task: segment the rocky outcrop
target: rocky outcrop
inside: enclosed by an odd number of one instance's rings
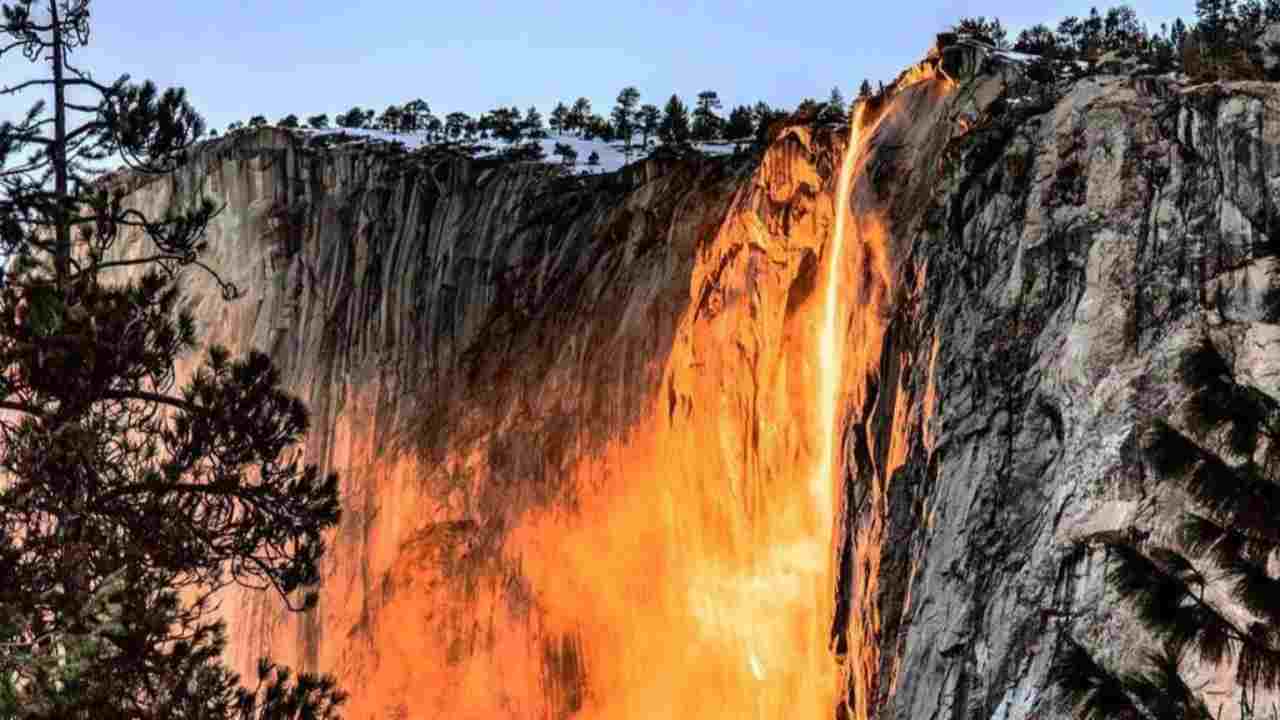
[[[1070,83],[1036,83],[1020,63],[962,43],[939,49],[866,110],[854,146],[843,128],[787,128],[761,157],[651,161],[603,178],[563,178],[550,168],[349,149],[311,150],[292,136],[268,129],[209,144],[179,173],[141,188],[135,200],[153,211],[206,194],[227,204],[210,230],[210,263],[248,295],[228,305],[205,278],[189,275],[195,315],[213,343],[268,349],[315,414],[304,456],[341,473],[346,513],[328,554],[319,608],[292,616],[265,594],[228,595],[234,662],[245,672],[262,651],[305,668],[334,672],[353,694],[350,717],[724,717],[1057,718],[1048,668],[1062,633],[1070,633],[1116,667],[1134,661],[1145,637],[1102,580],[1107,558],[1074,542],[1114,530],[1163,534],[1179,502],[1152,481],[1135,449],[1136,431],[1151,418],[1176,416],[1179,393],[1170,368],[1198,332],[1229,338],[1254,379],[1273,388],[1276,329],[1261,309],[1280,181],[1278,91],[1263,82],[1185,87],[1169,77],[1096,76]],[[833,261],[838,358],[821,342]],[[841,256],[830,253],[837,225],[845,227]],[[836,402],[834,431],[819,408]],[[1220,684],[1213,668],[1189,669]]]
[[[893,227],[900,275],[923,289],[897,297],[878,382],[886,396],[847,440],[851,488],[882,487],[883,496],[861,502],[884,520],[877,592],[864,597],[862,606],[878,608],[880,717],[1055,717],[1049,669],[1061,634],[1070,633],[1113,667],[1133,667],[1148,639],[1102,579],[1108,558],[1075,543],[1111,532],[1131,532],[1167,541],[1181,501],[1155,482],[1136,450],[1138,432],[1153,418],[1176,419],[1181,392],[1172,374],[1177,358],[1201,332],[1232,340],[1242,367],[1274,392],[1276,327],[1257,311],[1276,225],[1280,92],[1261,82],[1188,87],[1163,79],[1096,76],[1076,82],[1051,104],[1019,92],[1017,82],[989,75],[971,79],[952,95],[954,108],[976,105],[980,121],[944,151],[929,210],[913,215],[908,204]],[[886,426],[910,439],[905,463],[889,480],[874,476],[886,453],[860,457],[864,447],[882,448]],[[1233,717],[1229,672],[1191,666],[1187,669]],[[903,416],[919,420],[901,429]]]

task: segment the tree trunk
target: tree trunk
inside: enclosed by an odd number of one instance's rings
[[[66,153],[66,108],[63,61],[64,45],[57,4],[58,0],[49,0],[50,14],[53,37],[53,60],[55,135],[51,156],[55,174],[56,224],[56,243],[55,266],[58,284],[62,284],[69,272],[70,244],[70,229],[67,216],[68,203],[68,171]]]

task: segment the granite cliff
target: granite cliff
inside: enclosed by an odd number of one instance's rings
[[[1133,662],[1144,634],[1103,583],[1106,556],[1076,542],[1110,531],[1164,532],[1178,501],[1153,485],[1134,444],[1139,426],[1177,411],[1176,355],[1201,332],[1228,339],[1256,383],[1277,392],[1277,329],[1260,307],[1280,189],[1280,92],[1270,82],[1191,86],[1176,77],[1117,74],[1054,82],[1024,62],[963,41],[935,51],[844,127],[786,127],[755,157],[644,160],[608,177],[563,178],[553,168],[348,147],[318,149],[283,131],[264,129],[205,144],[178,174],[141,185],[133,198],[153,212],[206,195],[227,206],[210,229],[208,263],[246,293],[231,304],[198,272],[189,277],[195,315],[213,343],[268,350],[314,415],[304,457],[341,473],[346,515],[327,555],[319,608],[296,616],[262,593],[227,595],[234,665],[247,673],[262,652],[304,668],[335,673],[352,695],[349,717],[564,718],[744,717],[1057,718],[1048,670],[1060,633],[1071,633],[1111,664]],[[1196,672],[1226,691],[1225,676],[1203,667]]]

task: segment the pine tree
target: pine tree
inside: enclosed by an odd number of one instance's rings
[[[458,141],[467,131],[468,126],[472,123],[472,119],[465,113],[459,112],[448,113],[445,119],[445,132],[448,138],[453,141]]]
[[[871,98],[873,94],[873,89],[869,79],[864,79],[859,88],[858,100],[865,100]]]
[[[338,126],[343,128],[360,129],[367,127],[368,116],[364,110],[358,106],[353,106],[350,110],[338,116],[335,121]]]
[[[215,720],[334,716],[342,698],[330,678],[283,673],[268,662],[257,688],[243,688],[221,660],[226,630],[213,614],[212,594],[232,584],[271,589],[295,609],[313,605],[315,595],[297,596],[317,581],[324,534],[338,522],[337,478],[296,462],[294,448],[308,427],[305,407],[281,389],[278,373],[263,353],[236,360],[215,345],[184,387],[174,389],[176,360],[197,348],[196,328],[178,285],[184,272],[208,272],[229,299],[237,290],[201,263],[204,229],[218,211],[211,201],[196,199],[157,219],[128,206],[126,186],[111,183],[92,169],[112,157],[140,175],[162,175],[181,165],[204,125],[179,89],[160,93],[153,84],[99,83],[84,66],[67,61],[89,38],[89,0],[4,4],[0,59],[24,58],[51,71],[6,89],[5,95],[50,91],[51,102],[37,102],[19,121],[0,125],[0,250],[7,258],[0,307],[0,469],[0,718],[166,718]],[[139,261],[110,260],[111,249],[126,232],[149,249]],[[129,281],[116,275],[126,265],[143,272]],[[77,87],[78,98],[68,101],[67,87]]]
[[[748,141],[753,137],[755,130],[753,119],[753,114],[750,108],[746,106],[737,106],[731,112],[725,130],[726,139],[739,144]]]
[[[427,142],[437,142],[441,140],[445,126],[443,121],[438,117],[434,115],[427,115],[425,125],[425,134]]]
[[[1242,46],[1259,32],[1266,21],[1263,0],[1242,0],[1236,9],[1237,23],[1234,33],[1239,41],[1235,44]]]
[[[804,98],[797,107],[795,115],[809,122],[817,121],[825,105],[824,103],[819,103],[815,98]]]
[[[1081,22],[1081,40],[1080,57],[1089,61],[1096,61],[1102,52],[1104,44],[1104,22],[1096,7],[1092,7],[1089,16]]]
[[[596,114],[592,114],[585,121],[582,133],[583,139],[592,140],[598,138],[606,142],[611,142],[617,138],[616,130],[611,123],[601,116]]]
[[[662,112],[656,105],[646,104],[640,108],[638,118],[639,123],[642,134],[642,139],[643,147],[648,148],[650,138],[656,136],[660,127],[662,116]]]
[[[424,100],[419,98],[404,104],[400,111],[400,131],[410,133],[425,131],[433,116],[429,104]]]
[[[1012,50],[1018,52],[1039,55],[1050,59],[1058,57],[1058,37],[1047,25],[1037,24],[1023,30],[1018,36]]]
[[[819,120],[824,123],[842,123],[848,120],[848,110],[843,96],[838,87],[832,89],[828,100],[824,105],[819,115]]]
[[[964,17],[952,28],[957,34],[970,37],[981,42],[985,42],[998,48],[1007,47],[1007,33],[999,19],[995,18],[988,20],[983,16],[977,17]]]
[[[1170,27],[1169,35],[1173,48],[1173,52],[1176,57],[1181,57],[1183,53],[1188,31],[1185,24],[1181,18],[1175,18]]]
[[[1128,5],[1121,5],[1108,9],[1103,19],[1103,32],[1102,47],[1108,51],[1127,51],[1136,52],[1146,45],[1147,39],[1147,34],[1132,7]]]
[[[659,137],[665,145],[676,146],[687,145],[690,137],[689,116],[687,108],[677,95],[673,94],[665,105],[664,114],[658,130]]]
[[[1280,401],[1241,381],[1227,356],[1207,335],[1182,358],[1179,376],[1188,389],[1185,418],[1189,430],[1184,432],[1158,420],[1143,437],[1143,451],[1159,480],[1178,484],[1196,506],[1182,518],[1178,548],[1153,546],[1141,538],[1110,538],[1103,542],[1114,562],[1107,578],[1121,596],[1132,603],[1138,617],[1162,643],[1161,651],[1151,654],[1151,671],[1145,675],[1116,677],[1101,668],[1077,645],[1061,656],[1058,675],[1068,701],[1083,706],[1121,706],[1120,695],[1157,717],[1209,717],[1177,672],[1185,653],[1194,653],[1209,666],[1234,659],[1234,676],[1246,705],[1261,690],[1280,689],[1280,578],[1269,570],[1280,553],[1280,453]],[[1214,567],[1232,599],[1255,619],[1242,622],[1203,592],[1209,581],[1197,565]],[[1126,710],[1107,717],[1139,717]]]
[[[482,120],[492,136],[512,144],[518,143],[522,137],[521,115],[518,108],[513,108],[498,107],[486,114]]]
[[[632,86],[628,86],[621,91],[617,97],[615,105],[611,113],[612,125],[617,136],[623,140],[626,155],[629,161],[633,136],[636,122],[636,109],[640,96],[638,89]]]
[[[760,101],[752,108],[753,120],[756,130],[755,144],[763,147],[768,143],[771,126],[776,122],[788,116],[785,111],[772,109],[766,102]]]
[[[558,102],[550,114],[549,122],[550,128],[558,135],[569,130],[566,124],[568,120],[569,110],[567,106],[562,102]]]
[[[578,153],[573,147],[565,143],[556,142],[554,148],[554,154],[560,157],[563,165],[568,166],[575,165]]]
[[[522,130],[525,137],[532,140],[536,140],[546,138],[547,134],[543,123],[543,119],[539,111],[534,106],[530,106],[527,110],[524,118],[522,122]]]
[[[698,94],[697,106],[692,114],[693,120],[691,129],[693,138],[698,141],[707,142],[715,140],[722,131],[723,120],[714,112],[722,106],[716,91],[707,90]]]
[[[389,105],[378,118],[377,124],[378,128],[390,132],[402,131],[402,124],[408,124],[402,122],[403,111],[401,107],[394,105]]]
[[[570,131],[581,131],[586,129],[592,114],[591,112],[592,108],[590,100],[584,97],[579,97],[573,104],[570,109],[567,118],[567,126]]]
[[[1234,0],[1196,0],[1197,32],[1211,58],[1219,60],[1226,54],[1231,36],[1231,26],[1235,19],[1235,7]]]
[[[1068,60],[1076,60],[1083,54],[1084,30],[1083,22],[1077,16],[1068,16],[1061,21],[1057,28],[1058,45],[1062,58]]]

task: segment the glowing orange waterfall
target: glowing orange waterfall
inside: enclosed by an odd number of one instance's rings
[[[938,77],[931,64],[903,77],[895,94],[873,119],[867,120],[867,104],[858,104],[843,165],[827,291],[826,323],[822,339],[823,351],[833,353],[824,365],[824,377],[834,377],[830,386],[824,383],[825,440],[834,444],[845,430],[835,422],[840,406],[858,413],[868,410],[876,416],[852,418],[862,426],[855,430],[866,451],[857,460],[868,466],[847,468],[858,488],[860,507],[844,508],[837,548],[848,554],[835,579],[848,606],[841,609],[838,641],[843,647],[841,717],[863,720],[873,717],[876,704],[883,696],[881,647],[883,626],[879,599],[882,552],[885,539],[886,503],[891,478],[907,459],[910,397],[890,385],[896,378],[879,378],[882,357],[896,352],[898,366],[910,365],[909,350],[886,346],[886,319],[891,293],[890,242],[877,207],[850,206],[859,195],[856,183],[873,135],[905,107],[901,102],[934,102],[952,89],[950,81],[934,82]],[[836,465],[833,446],[823,456],[831,459],[824,472],[830,476],[828,488],[845,476],[846,468]],[[838,318],[848,318],[846,325],[837,325]],[[914,91],[903,91],[914,85],[925,85]],[[852,222],[850,233],[841,225]],[[842,283],[841,267],[848,273]],[[851,304],[842,308],[842,298]]]
[[[820,344],[823,360],[823,381],[818,399],[823,412],[822,435],[825,445],[814,485],[827,491],[826,503],[834,513],[835,503],[832,495],[844,469],[835,461],[835,444],[841,433],[836,414],[844,398],[844,378],[853,378],[854,407],[862,407],[866,391],[864,379],[875,373],[883,336],[881,310],[890,284],[885,244],[879,223],[872,217],[859,217],[851,207],[852,186],[863,151],[879,120],[864,127],[867,104],[859,103],[855,109],[837,191],[836,223],[830,248],[823,331]],[[870,685],[877,653],[869,633],[856,618],[849,628],[848,646],[851,659],[846,670],[853,675],[845,681],[854,687],[855,706],[848,709],[853,718],[864,720],[870,715],[864,689]],[[847,329],[837,321],[843,317],[841,298],[849,296],[856,301]],[[853,258],[845,258],[846,227],[852,221]],[[841,268],[854,269],[852,284],[848,287],[841,283]],[[844,350],[848,346],[854,351],[846,363]],[[854,590],[855,598],[865,597],[860,591]],[[858,273],[863,267],[873,272]]]
[[[818,387],[816,400],[820,410],[819,432],[822,444],[812,482],[813,501],[828,514],[832,513],[836,477],[835,451],[837,431],[836,415],[842,388],[842,337],[839,331],[841,275],[847,220],[850,213],[850,191],[860,147],[861,123],[865,105],[859,103],[850,124],[848,144],[845,150],[836,192],[836,207],[833,233],[826,250],[827,272],[822,323],[818,347],[821,381]]]

